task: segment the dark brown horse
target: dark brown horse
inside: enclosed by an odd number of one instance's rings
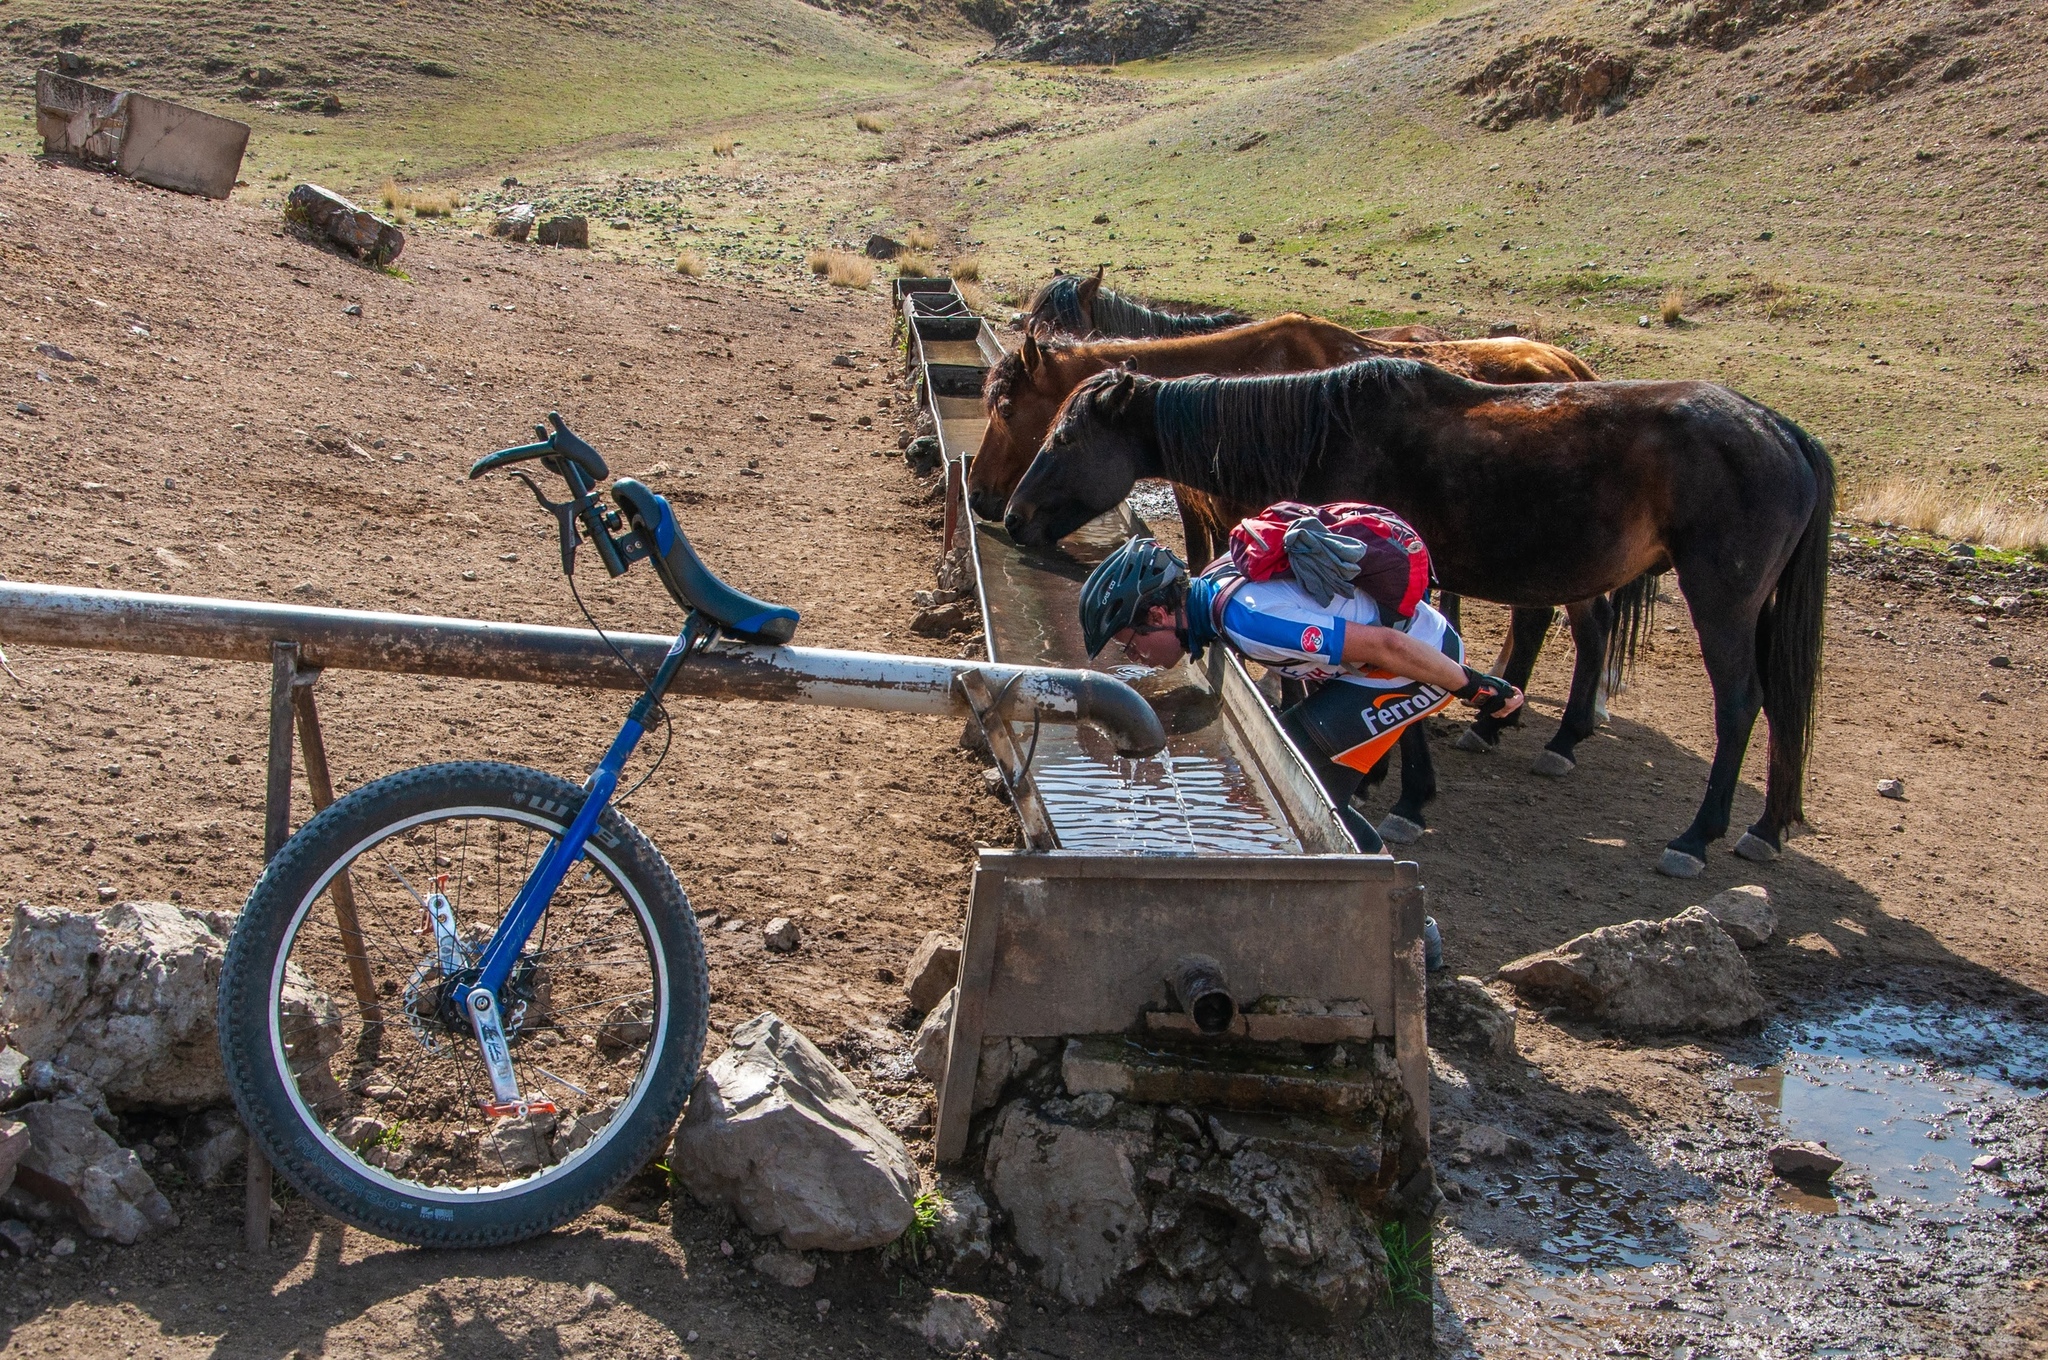
[[[1081,339],[1104,338],[1146,339],[1202,334],[1249,322],[1251,318],[1239,312],[1224,310],[1196,313],[1173,312],[1150,307],[1105,288],[1100,268],[1093,277],[1059,274],[1035,292],[1025,312],[1025,328],[1049,335]],[[1429,326],[1411,325],[1362,332],[1372,338],[1405,342],[1441,341],[1450,337]]]
[[[1684,878],[1702,871],[1708,843],[1727,833],[1736,782],[1759,706],[1769,719],[1770,745],[1765,813],[1738,842],[1736,853],[1759,862],[1777,856],[1787,830],[1803,822],[1803,787],[1820,666],[1834,467],[1824,448],[1791,421],[1728,389],[1705,382],[1606,382],[1505,387],[1474,383],[1417,362],[1374,358],[1323,372],[1269,377],[1152,379],[1121,370],[1093,376],[1076,389],[1013,496],[1004,523],[1018,543],[1047,546],[1122,500],[1139,477],[1161,477],[1240,502],[1362,500],[1387,505],[1422,532],[1444,588],[1517,606],[1541,607],[1609,594],[1648,573],[1673,568],[1690,608],[1714,695],[1716,746],[1705,797],[1691,826],[1668,845],[1659,869]]]

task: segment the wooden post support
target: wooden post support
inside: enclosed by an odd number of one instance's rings
[[[376,1034],[382,1018],[370,972],[349,871],[344,869],[329,886],[346,955],[353,990],[366,1032]],[[292,683],[292,698],[298,725],[300,749],[315,812],[323,810],[335,800],[313,688],[322,673],[317,667],[299,670]]]
[[[295,643],[279,641],[272,644],[272,681],[267,769],[264,852],[266,866],[289,838],[294,714],[293,686],[298,673],[298,648]],[[272,1170],[252,1134],[249,1138],[245,1190],[245,1248],[253,1254],[267,1251],[272,1193]]]

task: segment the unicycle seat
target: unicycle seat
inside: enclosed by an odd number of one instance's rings
[[[723,631],[747,641],[775,644],[788,643],[801,619],[797,610],[756,598],[726,584],[704,564],[682,530],[667,499],[633,478],[618,478],[610,491],[620,510],[645,543],[660,578],[672,597],[686,610],[695,610],[717,623]]]

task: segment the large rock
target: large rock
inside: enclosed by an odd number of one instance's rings
[[[1824,1180],[1832,1177],[1845,1164],[1844,1159],[1830,1151],[1822,1142],[1800,1140],[1781,1142],[1770,1147],[1766,1154],[1773,1171],[1780,1176],[1790,1179],[1813,1179]]]
[[[1256,1249],[1233,1252],[1233,1266],[1249,1281],[1263,1310],[1300,1322],[1323,1325],[1361,1313],[1372,1306],[1387,1290],[1386,1253],[1372,1223],[1357,1214],[1346,1191],[1315,1167],[1248,1149],[1211,1162],[1185,1184],[1185,1198],[1170,1195],[1152,1210],[1151,1227],[1155,1242],[1175,1240],[1180,1218],[1204,1206],[1234,1218],[1247,1238],[1255,1233]],[[1181,1262],[1170,1247],[1154,1254],[1170,1280]],[[1181,1268],[1183,1280],[1202,1273]],[[1181,1311],[1157,1305],[1148,1311]]]
[[[28,1129],[30,1146],[16,1168],[17,1187],[70,1212],[89,1235],[129,1245],[153,1230],[177,1226],[179,1218],[133,1152],[121,1147],[97,1126],[88,1107],[71,1100],[35,1102],[16,1112]]]
[[[934,1350],[950,1356],[991,1351],[1002,1327],[1004,1305],[977,1295],[938,1290],[933,1295],[919,1324],[919,1332]]]
[[[538,240],[541,245],[583,249],[589,249],[589,234],[588,219],[581,215],[563,215],[549,218],[539,223]]]
[[[29,1149],[30,1136],[27,1124],[22,1120],[0,1117],[0,1193],[4,1193],[13,1183],[18,1165]]]
[[[677,1179],[702,1202],[732,1206],[754,1233],[777,1235],[791,1249],[861,1250],[894,1241],[911,1223],[919,1172],[904,1146],[863,1101],[845,1076],[804,1036],[773,1013],[766,1013],[734,1030],[730,1045],[699,1081],[674,1142],[670,1164]]]
[[[385,265],[398,258],[404,247],[404,234],[399,227],[323,187],[304,182],[292,188],[283,211],[287,220],[319,239],[371,264]]]
[[[921,1024],[915,1040],[914,1063],[919,1073],[937,1089],[942,1087],[950,1049],[950,1037],[956,991],[949,989],[930,1010]]]
[[[942,1184],[930,1236],[950,1269],[964,1272],[977,1270],[987,1265],[992,1257],[991,1215],[987,1203],[972,1183],[962,1181]]]
[[[491,224],[491,235],[522,242],[527,240],[537,222],[537,211],[532,203],[515,203],[497,215]]]
[[[1505,1058],[1515,1054],[1516,1020],[1514,1010],[1501,1004],[1477,978],[1467,976],[1449,977],[1431,974],[1427,988],[1427,1029],[1430,1046],[1443,1050],[1455,1050],[1481,1057]]]
[[[905,990],[912,1008],[922,1014],[930,1011],[953,989],[958,977],[961,943],[956,936],[942,932],[927,932],[911,959],[906,974]]]
[[[123,902],[96,912],[20,905],[0,959],[0,1026],[11,1031],[15,1047],[57,1069],[60,1089],[84,1083],[116,1107],[201,1108],[225,1104],[228,1096],[219,1056],[215,1020],[219,972],[226,944],[211,915],[160,902]],[[293,967],[282,999],[292,1061],[307,1080],[307,1099],[322,1105],[332,1085],[325,1064],[342,1042],[342,1019],[332,1002]]]
[[[1006,1108],[987,1148],[984,1176],[1000,1207],[1008,1214],[1017,1246],[1038,1263],[1041,1283],[1067,1300],[1082,1305],[1096,1305],[1137,1262],[1147,1220],[1133,1160],[1144,1155],[1146,1141],[1122,1130],[1087,1129],[1052,1121],[1020,1100]]]
[[[1760,885],[1742,885],[1717,894],[1700,906],[1744,949],[1755,948],[1767,942],[1777,931],[1777,917],[1766,888]]]
[[[1734,940],[1706,910],[1696,906],[1663,921],[1636,920],[1596,929],[1549,951],[1524,957],[1503,967],[1499,975],[1525,997],[1628,1030],[1652,1032],[1711,1032],[1737,1029],[1757,1019],[1767,1007]]]

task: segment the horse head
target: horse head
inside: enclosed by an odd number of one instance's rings
[[[970,506],[977,515],[991,521],[1000,520],[1012,491],[1051,427],[1071,383],[1059,364],[1059,347],[1039,341],[1039,331],[1028,328],[1021,348],[999,360],[989,371],[982,394],[989,420],[978,450],[971,463],[967,485]]]
[[[1035,293],[1027,306],[1022,323],[1027,333],[1036,330],[1049,336],[1062,335],[1085,337],[1094,332],[1093,305],[1103,281],[1103,270],[1099,266],[1096,275],[1088,277],[1058,273]]]
[[[1151,390],[1157,383],[1123,366],[1094,375],[1077,386],[1061,406],[1050,432],[1009,499],[1003,523],[1015,542],[1028,546],[1049,546],[1123,500],[1140,476],[1156,475],[1157,456],[1150,427]]]

